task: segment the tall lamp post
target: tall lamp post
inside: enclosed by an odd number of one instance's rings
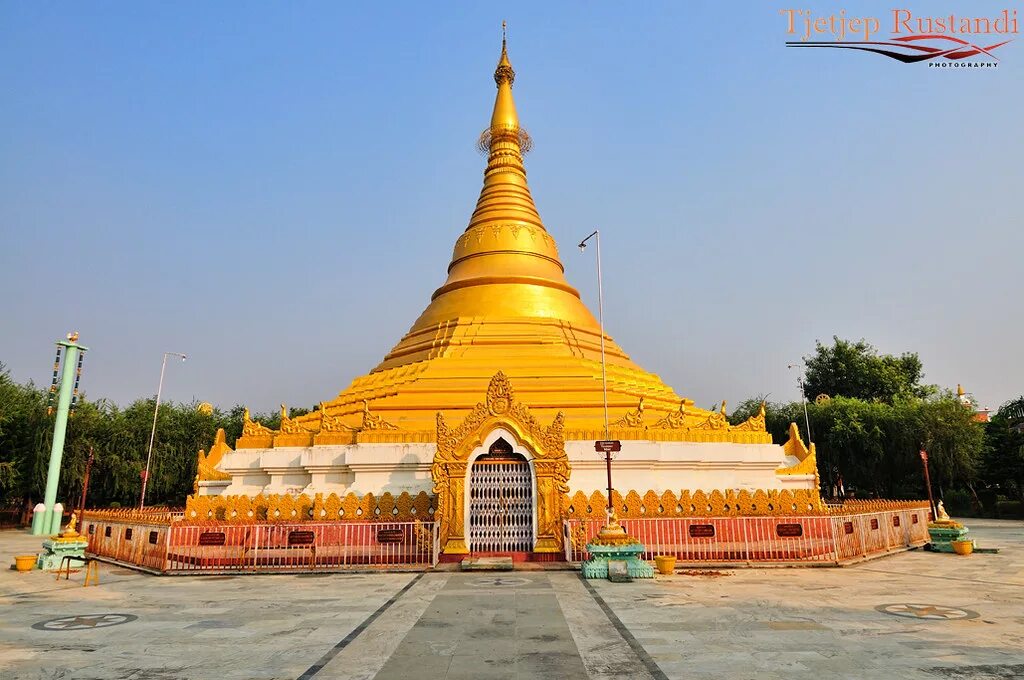
[[[612,521],[613,510],[611,464],[612,452],[619,449],[615,448],[609,440],[609,429],[605,343],[605,334],[603,320],[603,288],[601,262],[600,236],[599,230],[595,230],[579,243],[580,252],[584,252],[588,241],[593,238],[596,245],[597,273],[599,305],[600,343],[603,396],[604,428],[605,441],[598,444],[604,444],[602,449],[605,455],[608,489],[607,505],[608,524]]]
[[[145,498],[156,430],[157,418],[162,392],[162,388],[167,360],[169,356],[174,356],[179,357],[183,363],[187,358],[186,354],[175,352],[165,352],[163,356],[157,395],[155,404],[154,415],[148,449],[146,467],[142,475],[142,483],[140,497],[140,510],[144,509]]]
[[[803,379],[803,373],[802,370],[798,375],[798,385],[800,389],[801,398],[805,419],[805,424],[809,444],[812,438],[812,437],[810,428],[806,397]],[[799,368],[799,364],[790,364],[786,367],[790,369]]]
[[[812,439],[812,434],[810,426],[804,380],[804,374],[802,368],[798,376],[798,385],[800,389],[801,400],[805,417],[805,424],[809,446]],[[832,498],[834,486],[833,479],[833,470],[829,461],[823,460],[827,469],[827,478],[828,480],[827,497]],[[788,369],[800,368],[799,364],[789,364]]]

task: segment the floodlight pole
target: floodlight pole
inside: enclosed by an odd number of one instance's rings
[[[595,230],[579,243],[580,251],[584,251],[588,241],[593,237],[596,244],[597,272],[599,305],[600,346],[602,378],[604,425],[605,441],[610,439],[609,427],[607,381],[605,342],[605,335],[603,319],[603,289],[600,238],[599,230]],[[608,504],[607,511],[609,524],[611,520],[613,512],[611,461],[611,451],[607,449],[605,453],[608,493],[607,500]]]
[[[812,435],[809,420],[807,401],[805,390],[804,377],[803,368],[798,375],[798,385],[800,389],[801,398],[805,419],[805,424],[808,442],[809,447],[812,440]],[[828,497],[833,497],[833,473],[831,464],[826,461],[828,484]],[[796,364],[789,364],[787,368],[801,368]]]
[[[154,415],[149,443],[145,470],[142,474],[142,480],[139,510],[144,509],[144,505],[155,435],[158,413],[161,397],[166,364],[168,356],[175,356],[180,357],[183,362],[188,358],[185,354],[176,352],[165,352],[163,356],[157,395],[154,411]]]

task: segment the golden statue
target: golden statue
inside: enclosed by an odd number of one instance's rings
[[[76,512],[73,512],[67,525],[64,531],[61,535],[62,538],[71,538],[78,537],[79,534],[76,530],[78,520]]]

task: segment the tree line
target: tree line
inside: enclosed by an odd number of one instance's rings
[[[90,400],[83,394],[68,422],[58,497],[63,502],[78,505],[87,459],[93,453],[87,504],[91,506],[133,506],[139,503],[142,471],[145,467],[156,397],[139,399],[124,408],[106,399]],[[31,383],[16,383],[0,363],[0,506],[22,508],[42,500],[52,440],[54,418],[47,413],[48,392]],[[231,444],[242,434],[243,408],[240,404],[228,409],[204,408],[198,403],[161,402],[159,410],[146,499],[147,505],[163,504],[181,506],[192,489],[196,472],[197,452],[210,446],[218,428],[224,428]],[[280,426],[280,413],[254,415],[270,427]],[[306,411],[295,408],[291,414],[298,415]]]
[[[1024,503],[1024,396],[1004,404],[987,423],[977,421],[974,402],[947,390],[923,383],[923,366],[917,354],[883,355],[864,340],[855,342],[834,338],[829,346],[818,342],[813,354],[804,358],[804,372],[801,382],[804,401],[766,404],[766,426],[777,443],[785,440],[790,422],[797,423],[804,441],[815,441],[823,494],[831,498],[837,495],[896,498],[924,498],[927,494],[920,451],[927,451],[932,486],[937,498],[944,499],[950,510],[962,514],[986,514],[996,516],[1021,516]],[[745,400],[730,416],[730,422],[739,423],[758,411],[762,398]]]
[[[975,421],[974,411],[955,394],[923,383],[923,369],[917,354],[883,355],[865,341],[852,342],[834,338],[830,345],[819,344],[805,360],[801,384],[807,407],[800,401],[766,404],[766,425],[776,444],[787,440],[789,423],[797,422],[805,441],[815,441],[823,493],[830,498],[842,493],[859,497],[922,498],[926,496],[919,450],[928,451],[933,488],[958,513],[1019,514],[1024,503],[1024,396],[1003,405],[987,424]],[[77,505],[88,455],[94,453],[88,501],[89,506],[137,506],[156,399],[140,398],[123,408],[106,399],[91,400],[83,396],[69,421],[58,498]],[[0,363],[0,506],[26,508],[42,499],[52,438],[53,418],[47,415],[47,392],[32,383],[17,383]],[[192,489],[198,450],[209,447],[218,428],[224,428],[230,445],[242,434],[243,407],[200,408],[201,404],[164,402],[160,405],[146,503],[181,506]],[[759,410],[762,397],[744,400],[728,418],[738,425]],[[254,418],[275,430],[280,424],[280,413],[254,414]],[[308,410],[292,409],[292,418]]]

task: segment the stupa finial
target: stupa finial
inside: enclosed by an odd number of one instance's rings
[[[495,81],[499,89],[504,82],[507,82],[510,88],[514,82],[515,74],[507,54],[507,45],[506,22],[502,21],[502,48],[500,58],[494,74]]]

